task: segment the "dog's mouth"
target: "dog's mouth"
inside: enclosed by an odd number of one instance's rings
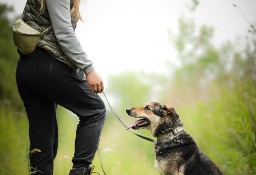
[[[141,117],[140,118],[140,119],[136,121],[127,128],[128,129],[132,128],[132,129],[136,130],[147,127],[151,124],[149,120],[147,118]]]

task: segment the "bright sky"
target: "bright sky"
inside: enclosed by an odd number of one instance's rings
[[[171,60],[175,65],[175,52],[173,47],[168,40],[167,28],[171,28],[173,31],[177,31],[177,20],[180,15],[184,14],[188,14],[186,6],[193,0],[87,0],[86,7],[83,3],[81,7],[85,23],[79,23],[76,33],[80,40],[83,47],[90,59],[92,59],[97,70],[104,79],[110,74],[116,73],[123,70],[141,70],[149,72],[156,71],[161,71],[165,69],[165,60]],[[249,25],[244,18],[239,9],[243,12],[246,17],[252,24],[256,24],[256,0],[201,0],[197,10],[192,17],[197,24],[207,24],[215,28],[214,42],[218,45],[227,40],[234,40],[236,36],[243,35],[247,32]],[[0,0],[15,6],[16,12],[21,12],[26,0]],[[235,3],[239,8],[234,8],[231,3]]]
[[[192,2],[190,0],[103,0],[88,0],[87,5],[87,9],[83,8],[86,23],[79,26],[77,32],[82,43],[90,58],[93,59],[98,70],[105,74],[114,73],[126,69],[134,69],[148,71],[157,71],[165,69],[165,60],[171,60],[175,65],[175,52],[168,39],[168,34],[166,29],[170,28],[175,31],[177,27],[177,18],[182,14],[187,13],[186,5]],[[232,3],[236,3],[251,22],[255,24],[256,20],[256,12],[255,14],[256,5],[255,1],[245,0],[201,0],[198,8],[193,18],[199,24],[207,24],[216,28],[214,41],[217,45],[227,40],[232,40],[238,35],[244,34],[248,28],[248,24],[243,17],[237,8],[232,7]]]

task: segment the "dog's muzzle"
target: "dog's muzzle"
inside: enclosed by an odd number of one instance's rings
[[[134,114],[131,109],[126,109],[126,111],[128,115],[133,117],[136,118],[141,118],[132,124],[133,125],[128,126],[127,130],[128,129],[129,129],[131,128],[135,130],[149,126],[151,123],[148,119],[142,116],[135,116],[135,112]]]

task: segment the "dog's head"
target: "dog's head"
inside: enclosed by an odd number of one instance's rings
[[[162,134],[167,133],[172,130],[172,129],[182,125],[182,124],[179,119],[179,115],[175,112],[174,108],[169,105],[164,105],[156,102],[152,102],[142,107],[136,107],[129,109],[126,110],[126,111],[128,115],[139,119],[131,126],[128,128],[136,129],[134,130],[145,128],[151,131],[152,135],[156,137],[157,137]]]

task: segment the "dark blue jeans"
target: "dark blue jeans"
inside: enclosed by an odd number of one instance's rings
[[[97,94],[91,92],[82,72],[77,72],[65,64],[55,59],[42,49],[36,49],[32,54],[26,55],[20,54],[20,58],[18,62],[16,73],[16,79],[19,93],[24,104],[29,123],[30,153],[30,157],[31,171],[36,171],[36,174],[53,175],[53,161],[57,154],[58,140],[58,129],[56,117],[56,109],[57,105],[60,105],[71,111],[79,117],[79,123],[77,127],[75,145],[75,152],[72,160],[73,164],[73,168],[87,167],[91,164],[98,146],[101,132],[105,118],[105,107],[103,102]],[[69,128],[66,129],[68,133]]]

